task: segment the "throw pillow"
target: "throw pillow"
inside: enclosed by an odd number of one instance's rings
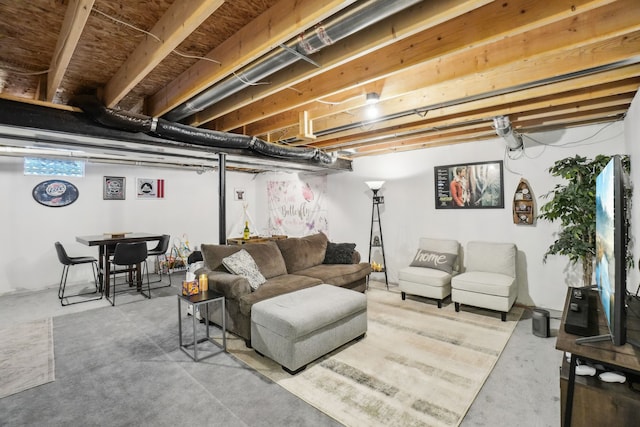
[[[353,254],[355,249],[356,243],[336,243],[328,242],[324,260],[323,263],[326,264],[351,264],[353,259]]]
[[[436,269],[451,273],[457,258],[457,254],[441,253],[433,251],[429,251],[424,249],[419,249],[410,265],[410,266]]]
[[[243,249],[222,259],[222,263],[229,272],[246,278],[249,282],[250,286],[253,291],[257,290],[266,280],[259,270],[257,265],[252,257],[246,250]]]

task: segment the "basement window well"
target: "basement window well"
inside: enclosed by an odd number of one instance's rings
[[[76,177],[84,177],[85,171],[85,160],[65,160],[41,158],[36,158],[24,157],[24,174],[29,175],[67,176]]]

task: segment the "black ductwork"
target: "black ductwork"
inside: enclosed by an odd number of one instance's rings
[[[272,144],[255,137],[211,130],[198,128],[168,121],[161,118],[154,118],[127,114],[122,112],[107,108],[94,96],[76,96],[71,103],[81,109],[96,122],[107,127],[132,132],[140,132],[172,140],[215,148],[228,149],[246,149],[270,157],[286,159],[311,160],[320,163],[329,164],[333,162],[334,158],[321,150],[307,147],[292,147]]]

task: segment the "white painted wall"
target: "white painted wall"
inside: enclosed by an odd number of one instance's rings
[[[54,241],[60,241],[71,256],[84,254],[97,256],[97,250],[75,242],[75,236],[99,234],[106,232],[130,231],[172,234],[175,238],[186,234],[192,248],[200,243],[218,243],[218,176],[211,172],[200,175],[193,171],[110,165],[87,163],[84,178],[62,177],[78,187],[80,196],[76,202],[66,207],[52,208],[40,205],[32,198],[32,189],[40,182],[53,178],[48,176],[24,176],[23,171],[23,159],[0,157],[0,198],[3,202],[0,211],[0,222],[3,226],[0,233],[0,294],[41,289],[58,285],[62,267],[57,258],[54,246]],[[234,201],[233,187],[245,188],[248,203],[255,203],[254,175],[235,173],[228,173],[227,178],[227,228],[230,234],[237,234],[231,228],[238,218],[242,222],[242,202]],[[136,177],[165,179],[165,200],[138,200],[135,196],[135,181]],[[107,201],[102,198],[102,176],[126,176],[126,201]],[[69,283],[83,282],[92,279],[90,268],[78,267],[70,270]]]
[[[538,207],[545,202],[540,197],[551,190],[559,180],[552,179],[547,170],[556,160],[577,154],[592,158],[598,154],[612,154],[625,152],[622,121],[604,126],[600,125],[532,135],[542,145],[525,138],[527,149],[515,160],[505,158],[504,143],[501,139],[356,159],[354,163],[354,173],[330,175],[328,179],[328,191],[330,195],[329,226],[331,236],[338,241],[354,241],[366,261],[368,254],[368,243],[372,203],[371,192],[363,182],[367,180],[386,180],[381,193],[386,200],[381,210],[381,216],[389,281],[397,283],[398,270],[408,265],[416,250],[419,237],[454,238],[464,245],[471,240],[483,240],[515,243],[519,251],[519,302],[554,309],[561,309],[565,298],[567,285],[581,285],[581,269],[570,266],[567,257],[552,256],[543,264],[543,255],[554,239],[553,235],[559,225],[541,221],[533,226],[514,225],[512,218],[511,203],[517,185],[521,177],[526,178],[532,187]],[[436,210],[434,200],[434,166],[496,160],[504,160],[505,209],[463,210]]]
[[[630,156],[631,160],[631,169],[630,180],[633,186],[633,193],[631,205],[631,217],[630,234],[633,236],[640,236],[640,165],[637,161],[640,157],[640,95],[636,94],[624,122],[625,143],[626,151]],[[636,267],[627,272],[627,289],[631,292],[636,292],[640,283],[640,241],[637,237],[633,237],[631,242],[633,250],[633,257]]]
[[[599,125],[533,135],[537,143],[526,137],[527,149],[516,159],[506,158],[502,139],[355,159],[353,172],[328,174],[329,239],[335,242],[355,242],[364,259],[367,260],[371,213],[371,192],[363,181],[377,179],[387,180],[381,194],[386,198],[381,213],[389,280],[397,283],[397,270],[407,265],[414,254],[419,237],[426,236],[457,239],[464,245],[471,240],[510,241],[519,248],[520,303],[561,310],[567,285],[580,284],[580,266],[572,267],[565,257],[551,256],[546,264],[542,264],[542,256],[552,242],[558,225],[540,221],[534,226],[516,226],[512,221],[511,200],[520,177],[526,178],[532,186],[538,207],[545,202],[540,198],[558,183],[546,171],[556,160],[577,154],[592,158],[598,154],[630,153],[633,159],[640,149],[634,142],[640,139],[640,106],[636,99],[625,121],[605,126]],[[0,294],[25,290],[35,290],[57,285],[61,269],[52,244],[59,239],[71,254],[97,254],[97,250],[75,242],[75,236],[113,231],[142,231],[166,233],[179,237],[186,233],[192,246],[218,242],[218,181],[216,173],[197,174],[191,171],[110,165],[87,164],[85,178],[67,178],[80,189],[80,199],[65,208],[47,208],[34,201],[30,193],[37,183],[51,177],[23,176],[22,158],[0,158],[0,200],[4,201],[0,213],[2,225],[0,252]],[[435,210],[433,166],[504,159],[505,208],[481,210]],[[243,204],[247,204],[249,213],[257,231],[266,230],[267,220],[266,182],[271,179],[299,179],[297,174],[267,173],[259,175],[229,173],[227,177],[227,232],[229,236],[240,235],[244,219]],[[136,200],[134,186],[136,177],[166,179],[166,198],[162,200]],[[127,177],[127,201],[102,201],[102,178],[106,175]],[[71,283],[90,280],[90,270],[72,272],[69,279]],[[233,191],[237,188],[245,189],[245,201],[235,201]],[[634,208],[632,231],[640,230],[640,216]],[[638,283],[638,274],[634,271],[630,276],[630,283]],[[638,182],[639,168],[633,168],[633,182]]]

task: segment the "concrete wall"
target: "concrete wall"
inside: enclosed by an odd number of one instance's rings
[[[581,268],[570,265],[567,257],[550,256],[544,265],[542,261],[543,255],[554,240],[553,234],[559,229],[558,225],[539,220],[534,226],[514,225],[512,218],[512,199],[521,176],[531,184],[538,208],[546,201],[541,197],[561,181],[550,176],[547,170],[556,160],[577,154],[591,158],[598,154],[624,153],[624,123],[617,122],[612,124],[592,126],[525,136],[525,151],[509,158],[501,139],[400,153],[360,158],[354,162],[354,173],[328,176],[330,233],[344,241],[356,242],[359,250],[367,257],[371,212],[371,192],[363,182],[369,180],[386,180],[381,192],[385,199],[381,214],[387,265],[390,282],[397,282],[398,269],[408,265],[416,250],[419,237],[452,238],[463,244],[473,240],[481,240],[516,243],[519,251],[519,302],[554,309],[562,309],[567,285],[581,285]],[[504,209],[436,210],[434,199],[434,166],[496,160],[504,160]],[[379,280],[385,276],[375,275]]]
[[[62,268],[55,253],[54,242],[60,241],[71,256],[84,254],[97,256],[97,250],[75,242],[75,236],[124,231],[163,233],[180,238],[186,234],[192,248],[198,244],[218,242],[218,179],[216,173],[209,172],[200,175],[193,171],[110,165],[87,163],[84,178],[64,177],[79,189],[79,199],[67,207],[52,208],[40,205],[32,198],[32,190],[39,183],[53,177],[47,176],[24,176],[23,171],[23,159],[0,157],[0,198],[2,205],[0,212],[1,233],[0,258],[0,294],[57,286]],[[228,215],[227,224],[230,234],[233,223],[241,223],[243,216],[242,202],[234,201],[233,192],[234,186],[246,189],[246,202],[251,204],[255,201],[254,175],[229,173],[227,201]],[[135,181],[137,177],[165,179],[165,200],[136,200]],[[102,184],[103,176],[126,176],[126,201],[103,200]],[[82,267],[70,269],[69,283],[82,282],[91,279],[91,269]]]
[[[515,225],[512,220],[511,203],[516,186],[522,176],[531,184],[538,207],[546,201],[541,197],[560,182],[550,176],[547,170],[556,160],[578,154],[592,158],[598,154],[630,153],[633,161],[639,150],[637,142],[640,138],[640,109],[637,97],[625,121],[525,136],[525,151],[508,156],[502,139],[355,159],[353,172],[330,174],[327,179],[327,191],[330,239],[335,242],[354,242],[367,260],[371,213],[371,192],[363,182],[367,180],[385,180],[381,217],[390,283],[397,282],[397,271],[409,263],[416,249],[418,238],[424,236],[458,239],[463,245],[472,240],[506,241],[515,243],[519,249],[520,303],[561,310],[567,285],[581,285],[581,266],[571,266],[566,257],[552,256],[543,265],[542,258],[559,226],[539,220],[534,226]],[[53,243],[59,239],[71,254],[97,254],[97,250],[75,242],[75,236],[115,231],[144,231],[170,234],[175,237],[188,236],[192,248],[201,244],[218,242],[218,181],[216,173],[198,174],[192,171],[111,165],[87,164],[85,178],[67,178],[80,189],[80,199],[64,209],[43,207],[34,201],[30,193],[36,184],[51,177],[24,176],[22,158],[0,158],[0,196],[3,201],[0,217],[2,225],[0,252],[0,294],[25,290],[34,290],[57,285],[61,269],[56,257]],[[435,210],[433,166],[496,160],[504,160],[505,209],[467,210]],[[265,231],[267,224],[266,182],[272,179],[301,179],[297,174],[267,173],[259,175],[229,173],[227,181],[227,232],[229,236],[240,235],[244,220],[243,205],[247,205],[255,229]],[[166,198],[162,200],[136,200],[134,184],[137,177],[166,179]],[[127,199],[123,201],[102,201],[102,178],[106,175],[127,177]],[[90,280],[90,270],[80,270],[70,275],[70,282]],[[640,228],[638,209],[633,209],[632,234]],[[245,189],[245,201],[235,201],[233,191],[237,188]],[[636,269],[629,274],[630,288],[634,290],[639,278]],[[639,182],[638,168],[632,168],[633,182]],[[635,249],[636,261],[640,251]]]

